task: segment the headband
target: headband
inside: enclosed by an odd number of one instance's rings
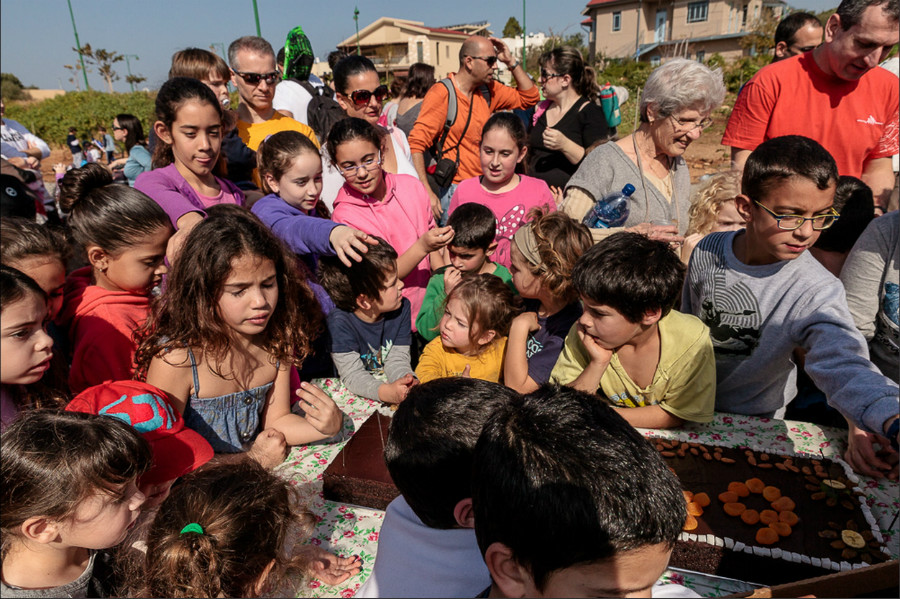
[[[204,534],[203,528],[197,523],[192,523],[187,524],[180,532],[180,535],[190,532],[196,533],[200,535]]]
[[[537,246],[537,240],[529,223],[520,227],[513,236],[513,240],[516,246],[526,259],[532,264],[539,267],[542,263]]]

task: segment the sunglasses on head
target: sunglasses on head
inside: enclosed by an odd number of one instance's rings
[[[349,96],[355,105],[362,106],[368,104],[373,95],[374,95],[377,102],[381,102],[389,95],[389,91],[387,85],[379,85],[374,91],[364,90],[357,90],[350,93]]]
[[[251,85],[258,85],[262,79],[269,85],[271,85],[275,83],[279,77],[278,73],[274,71],[269,73],[263,74],[233,70],[234,73],[242,78],[247,83]]]

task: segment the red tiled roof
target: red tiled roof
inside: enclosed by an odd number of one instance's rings
[[[587,8],[594,6],[620,1],[621,0],[592,0],[587,4]]]
[[[464,37],[469,37],[468,34],[459,31],[441,28],[428,27],[426,26],[425,28],[432,32],[445,34],[458,35]]]
[[[581,25],[589,25],[592,23],[592,19],[589,17],[588,17],[581,22]]]

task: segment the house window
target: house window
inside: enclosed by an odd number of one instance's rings
[[[416,42],[417,58],[417,62],[423,62],[424,60],[424,46],[423,42]]]
[[[701,63],[703,63],[705,59],[705,51],[697,51],[696,56],[696,60]]]
[[[658,55],[651,57],[650,62],[652,67],[658,67],[661,63],[661,57]]]
[[[742,15],[742,29],[746,27],[747,26],[748,6],[749,5],[745,5],[743,6]]]
[[[621,12],[619,11],[612,14],[612,31],[621,31]]]
[[[692,2],[688,4],[687,22],[690,23],[707,21],[708,17],[708,8],[709,4],[708,0],[702,0],[704,1]]]

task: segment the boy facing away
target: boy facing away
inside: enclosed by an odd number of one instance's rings
[[[648,442],[614,410],[593,396],[570,388],[546,385],[530,395],[516,397],[497,408],[485,425],[475,449],[472,487],[476,537],[492,580],[490,597],[636,597],[665,596],[697,596],[678,585],[655,585],[666,567],[687,515],[679,481]]]
[[[802,136],[784,136],[764,142],[748,158],[742,175],[742,193],[736,197],[736,208],[746,223],[746,230],[708,235],[697,246],[690,261],[681,310],[698,315],[710,328],[715,354],[717,377],[716,408],[723,411],[763,417],[779,417],[796,392],[796,369],[791,357],[795,347],[806,350],[805,370],[831,403],[850,423],[848,460],[856,467],[866,461],[883,471],[892,469],[872,454],[873,434],[886,434],[894,445],[897,439],[898,386],[878,372],[870,360],[865,340],[854,326],[840,281],[819,264],[807,251],[838,216],[832,207],[838,175],[834,159],[820,144]]]
[[[320,282],[334,301],[336,307],[326,318],[331,341],[332,358],[344,385],[355,395],[395,404],[403,401],[411,386],[417,383],[411,364],[410,348],[411,340],[411,304],[401,294],[403,283],[398,276],[396,251],[383,240],[376,237],[378,244],[370,247],[360,262],[354,262],[348,267],[335,257],[323,257],[320,262]]]
[[[471,378],[452,377],[431,381],[414,387],[394,415],[385,449],[386,466],[402,495],[388,505],[379,537],[377,555],[371,576],[357,592],[356,597],[473,597],[490,583],[490,577],[482,559],[475,536],[471,504],[471,474],[474,449],[484,423],[494,411],[517,396],[515,392],[499,384]]]
[[[590,393],[601,393],[624,419],[637,428],[666,428],[680,426],[684,421],[709,422],[713,418],[716,382],[713,350],[707,327],[696,317],[672,310],[683,284],[684,267],[677,255],[664,242],[652,240],[640,234],[623,232],[605,238],[581,256],[572,271],[573,283],[580,296],[584,311],[567,336],[563,350],[551,374],[551,380]]]
[[[455,234],[453,240],[448,247],[450,265],[436,270],[429,280],[421,308],[416,320],[416,327],[420,335],[427,341],[433,340],[439,334],[437,329],[444,312],[444,302],[447,296],[463,277],[470,274],[492,274],[500,278],[515,291],[510,271],[504,266],[492,262],[490,258],[498,246],[495,240],[497,224],[493,212],[482,204],[471,203],[462,205],[450,215],[447,225],[452,227]]]

